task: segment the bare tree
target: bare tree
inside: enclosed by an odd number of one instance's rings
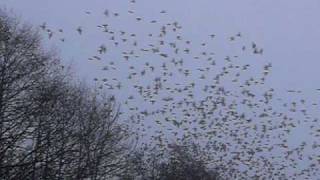
[[[56,55],[43,50],[41,45],[40,36],[31,26],[22,24],[15,18],[7,16],[6,12],[0,10],[0,133],[0,177],[6,179],[105,179],[120,173],[124,166],[124,159],[126,155],[128,138],[127,127],[118,123],[119,115],[119,108],[113,98],[110,98],[104,94],[89,88],[84,84],[74,82],[71,76],[66,73],[60,64]]]
[[[37,106],[35,102],[29,101],[28,96],[34,91],[39,88],[44,76],[48,70],[49,64],[54,63],[49,54],[44,53],[41,49],[39,36],[30,26],[21,24],[17,19],[6,16],[5,12],[1,11],[0,14],[0,96],[0,138],[1,142],[0,149],[0,162],[1,174],[10,174],[13,167],[21,167],[28,164],[24,161],[25,153],[25,146],[34,128],[34,117],[38,112]]]
[[[220,179],[219,174],[215,167],[211,167],[208,163],[207,154],[201,150],[200,146],[196,145],[193,143],[189,143],[185,145],[172,144],[165,151],[154,148],[149,149],[146,147],[132,154],[129,159],[128,164],[128,172],[123,174],[122,179],[127,180],[216,180]]]

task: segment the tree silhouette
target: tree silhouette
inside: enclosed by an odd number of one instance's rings
[[[109,97],[97,90],[88,88],[86,84],[74,82],[72,77],[59,62],[59,58],[53,53],[44,51],[41,45],[40,36],[31,26],[20,23],[17,18],[11,17],[1,10],[0,17],[0,106],[0,179],[106,179],[114,174],[118,174],[124,166],[123,162],[128,148],[128,138],[127,127],[118,123],[119,108],[113,97]]]

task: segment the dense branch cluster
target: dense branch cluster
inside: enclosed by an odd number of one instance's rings
[[[137,150],[130,155],[127,162],[128,168],[124,171],[120,177],[123,179],[133,180],[137,179],[150,180],[148,179],[157,180],[214,180],[223,179],[218,172],[222,170],[221,167],[216,167],[208,164],[210,158],[196,143],[187,141],[182,144],[170,144],[167,150],[164,152],[156,148],[145,147],[141,150]]]
[[[117,122],[119,113],[118,108],[114,100],[79,83],[72,83],[69,75],[63,71],[57,59],[54,54],[45,52],[41,47],[39,35],[30,26],[21,24],[17,19],[9,17],[2,13],[0,17],[0,121],[0,179],[77,179],[107,177],[122,168],[126,150],[127,128]]]

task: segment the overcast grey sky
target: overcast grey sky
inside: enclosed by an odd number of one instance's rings
[[[137,0],[136,8],[145,16],[152,16],[161,9],[166,9],[171,17],[174,17],[186,27],[188,27],[187,33],[197,38],[207,35],[210,31],[220,35],[224,34],[226,35],[241,32],[245,35],[247,39],[252,39],[265,49],[265,53],[264,58],[273,63],[273,79],[272,83],[277,87],[294,88],[309,90],[320,87],[320,82],[318,82],[319,72],[318,68],[320,64],[319,59],[320,52],[317,47],[320,41],[320,22],[318,19],[320,16],[320,1],[316,0],[308,0],[304,1],[296,0],[226,0],[222,1],[210,0],[163,0],[159,1],[153,0]],[[105,8],[121,10],[130,8],[126,0],[117,1],[107,0],[29,0],[2,0],[0,3],[10,9],[12,8],[15,12],[31,23],[38,24],[46,21],[50,25],[57,27],[67,27],[71,28],[76,27],[80,24],[87,24],[94,23],[92,19],[87,19],[83,11],[91,11],[98,14],[103,12]],[[71,53],[66,55],[67,59],[71,57],[77,58]],[[87,66],[77,60],[78,66]],[[93,36],[89,41],[96,41]],[[86,44],[78,46],[86,47]]]

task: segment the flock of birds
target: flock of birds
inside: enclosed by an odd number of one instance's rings
[[[320,134],[319,119],[312,109],[316,109],[319,105],[298,95],[302,91],[292,90],[287,90],[293,98],[289,101],[279,97],[276,90],[268,85],[267,81],[273,65],[260,59],[265,51],[254,42],[243,44],[244,40],[243,33],[237,33],[224,39],[226,43],[233,47],[229,55],[214,51],[215,47],[222,43],[216,39],[220,37],[215,34],[209,34],[203,42],[189,39],[183,32],[183,25],[176,21],[165,22],[160,19],[150,19],[136,15],[134,8],[136,1],[132,0],[127,14],[106,10],[102,13],[105,23],[96,26],[97,30],[103,34],[103,41],[97,48],[94,54],[87,58],[89,62],[98,61],[104,76],[93,78],[99,89],[106,89],[115,96],[122,106],[122,119],[127,118],[136,135],[144,146],[154,146],[164,150],[170,147],[170,143],[192,141],[197,142],[210,157],[210,163],[218,167],[225,167],[223,174],[226,178],[249,179],[312,179],[320,176],[319,170],[320,162],[320,142],[318,138]],[[123,30],[111,22],[115,21],[119,22],[122,15],[138,27],[152,31],[139,33],[130,28]],[[52,30],[44,22],[40,27],[52,40],[55,36],[62,42],[68,41],[63,35],[64,29]],[[81,38],[90,30],[83,26],[74,27],[74,33]],[[291,142],[302,128],[308,136],[308,141],[304,140]],[[159,10],[159,16],[168,16],[166,10]],[[245,58],[259,60],[259,62],[248,62]],[[85,15],[92,16],[93,12],[86,11]]]

